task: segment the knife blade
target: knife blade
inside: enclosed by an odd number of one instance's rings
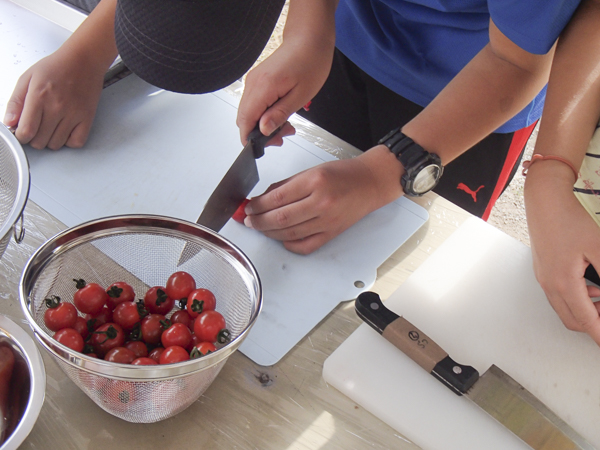
[[[469,399],[535,450],[564,450],[577,449],[594,450],[594,447],[532,394],[494,364],[482,375],[473,367],[457,363],[434,341],[407,320],[385,307],[377,293],[365,292],[359,295],[355,303],[355,310],[359,317],[428,372],[458,395]]]
[[[281,127],[277,128],[270,136],[262,135],[258,125],[250,132],[247,143],[230,168],[219,183],[209,198],[196,222],[213,230],[218,233],[247,197],[259,180],[258,170],[256,160],[263,156],[266,143],[280,131]],[[197,247],[186,244],[180,255],[178,267],[199,253]]]

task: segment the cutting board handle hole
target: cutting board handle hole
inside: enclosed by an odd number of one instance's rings
[[[357,288],[363,288],[365,287],[365,283],[359,280],[358,280],[354,282],[354,286]]]

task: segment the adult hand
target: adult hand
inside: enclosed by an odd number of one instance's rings
[[[95,114],[103,86],[104,71],[97,68],[59,49],[54,53],[36,63],[20,77],[8,102],[4,121],[6,125],[16,127],[15,137],[23,144],[28,144],[37,149],[46,147],[55,150],[65,145],[76,148],[83,146],[87,139]]]
[[[568,329],[588,333],[600,346],[600,304],[592,302],[592,297],[600,297],[600,290],[594,286],[587,286],[584,277],[585,270],[590,263],[600,272],[600,229],[572,192],[573,174],[567,167],[558,167],[561,163],[544,162],[531,167],[527,176],[525,192],[528,225],[529,229],[535,274],[550,303],[564,324]],[[549,171],[560,169],[564,177]]]
[[[272,185],[265,193],[252,199],[246,207],[246,225],[262,232],[269,237],[283,242],[286,249],[299,254],[307,254],[316,250],[371,212],[389,203],[402,195],[402,189],[400,183],[401,166],[386,146],[378,146],[353,159],[334,161],[325,163],[295,175],[288,179]]]

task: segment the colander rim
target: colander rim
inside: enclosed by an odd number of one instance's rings
[[[0,223],[0,239],[2,239],[11,232],[13,228],[23,213],[28,199],[30,187],[30,175],[28,159],[21,145],[5,124],[1,124],[0,129],[0,138],[5,142],[12,153],[17,167],[19,183],[14,203],[11,210],[4,223]]]
[[[26,319],[35,336],[46,347],[51,344],[52,355],[75,367],[100,376],[112,377],[134,381],[152,381],[188,375],[210,367],[229,357],[241,344],[256,321],[263,304],[261,281],[255,267],[242,250],[230,241],[207,227],[181,219],[166,216],[142,214],[110,216],[92,220],[64,230],[48,240],[34,252],[25,265],[19,285],[19,300]],[[57,342],[37,324],[30,309],[30,293],[40,272],[55,257],[80,244],[82,239],[107,236],[126,227],[136,227],[131,229],[150,228],[149,224],[153,224],[152,229],[162,229],[195,240],[208,240],[216,246],[221,245],[222,255],[227,258],[233,258],[248,272],[248,276],[252,283],[255,296],[254,311],[246,327],[231,341],[217,351],[203,357],[178,363],[158,366],[134,366],[110,362],[95,358],[76,352]],[[159,369],[161,377],[156,377]]]

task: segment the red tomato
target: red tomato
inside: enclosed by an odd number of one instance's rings
[[[171,323],[181,323],[188,327],[191,331],[192,329],[191,325],[192,323],[192,319],[186,310],[178,310],[171,315],[170,319]]]
[[[191,317],[194,318],[204,311],[210,310],[214,310],[216,306],[216,299],[214,295],[209,289],[200,288],[196,289],[189,294],[186,305],[186,309]]]
[[[155,362],[159,363],[160,357],[164,351],[165,350],[164,347],[157,347],[150,351],[150,352],[148,356],[149,358],[154,360]]]
[[[130,406],[128,405],[133,404],[137,396],[137,391],[135,383],[117,380],[108,380],[107,384],[101,391],[106,394],[99,397],[102,403],[106,404],[109,410],[116,410],[122,413],[128,412]]]
[[[188,327],[181,323],[174,323],[162,333],[161,338],[161,342],[163,347],[167,348],[173,346],[179,346],[187,349],[190,345],[192,338],[192,334]]]
[[[121,282],[116,282],[110,285],[106,292],[108,293],[107,305],[112,311],[119,303],[127,301],[135,301],[135,294],[133,289],[128,283],[119,281]]]
[[[243,224],[244,220],[247,216],[246,212],[245,214],[245,209],[246,205],[250,202],[250,199],[245,199],[240,205],[237,209],[232,216],[233,220],[234,220],[239,223]]]
[[[169,297],[176,300],[179,300],[183,298],[187,298],[188,294],[196,288],[196,283],[192,275],[183,271],[179,271],[172,274],[168,279],[166,285],[166,292]]]
[[[85,281],[81,280],[74,280],[78,289],[74,295],[74,303],[79,311],[85,314],[98,314],[107,303],[108,295],[104,289],[100,285],[93,283],[85,284]]]
[[[125,341],[125,336],[122,328],[117,323],[106,323],[93,332],[91,340],[91,344],[93,347],[95,352],[99,357],[103,358],[106,353],[113,348],[123,346]]]
[[[123,329],[128,331],[133,329],[137,324],[141,322],[142,318],[142,314],[140,313],[140,309],[144,310],[142,305],[131,301],[127,301],[118,304],[115,308],[113,312],[113,318],[114,322],[120,325]]]
[[[160,314],[150,314],[143,319],[141,323],[141,333],[143,341],[148,344],[153,345],[159,344],[161,340],[161,336],[163,332],[168,326],[169,323],[166,320],[165,316]]]
[[[78,315],[77,310],[73,304],[69,303],[61,303],[59,296],[52,296],[49,298],[45,299],[48,308],[44,314],[44,322],[48,329],[55,332],[65,328],[74,328],[77,320]]]
[[[144,304],[147,311],[153,314],[160,314],[165,315],[169,313],[172,309],[175,303],[175,301],[166,294],[166,288],[164,287],[156,286],[149,289],[145,295],[144,300]]]
[[[88,330],[90,327],[93,331],[106,323],[111,322],[113,315],[111,310],[107,307],[103,307],[98,314],[86,314],[84,317],[88,325]]]
[[[230,340],[230,332],[226,329],[226,325],[224,317],[219,312],[210,310],[202,313],[198,317],[194,322],[194,332],[201,341],[225,343]]]
[[[151,358],[147,357],[140,357],[135,359],[135,360],[130,363],[133,365],[156,365],[159,363],[158,362]]]
[[[190,359],[188,351],[184,348],[180,346],[171,346],[164,349],[159,359],[159,364],[170,364],[189,360]]]
[[[136,358],[145,357],[149,356],[148,355],[148,350],[147,346],[144,342],[140,341],[129,341],[124,344],[125,347],[133,352]]]
[[[125,364],[129,364],[137,358],[133,351],[125,347],[115,347],[107,352],[104,358],[106,361]]]
[[[83,317],[79,316],[78,316],[74,325],[73,328],[80,333],[83,339],[86,340],[90,333],[87,322]]]
[[[216,351],[216,347],[213,343],[209,342],[200,342],[195,344],[190,354],[190,358],[193,359],[204,356],[215,351]]]
[[[78,352],[82,352],[84,345],[84,341],[82,337],[75,329],[71,328],[63,328],[55,333],[53,337],[55,340],[73,350]]]

